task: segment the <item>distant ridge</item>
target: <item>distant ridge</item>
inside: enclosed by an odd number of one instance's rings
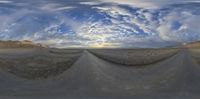
[[[196,41],[196,42],[187,43],[183,44],[183,47],[190,48],[200,48],[200,41]]]
[[[47,48],[48,46],[43,45],[39,43],[35,43],[29,40],[17,41],[10,41],[12,40],[6,41],[1,41],[0,39],[0,48]]]

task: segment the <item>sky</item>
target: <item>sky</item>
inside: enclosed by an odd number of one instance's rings
[[[51,47],[62,48],[72,48],[76,47],[97,48],[111,47],[118,48],[133,48],[137,47],[148,48],[152,48],[167,47],[200,40],[200,0],[0,0],[0,40],[29,40],[47,45]]]

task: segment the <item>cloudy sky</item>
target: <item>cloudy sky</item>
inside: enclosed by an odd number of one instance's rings
[[[172,46],[183,43],[196,41],[200,40],[200,0],[0,0],[0,40],[31,40],[35,42],[45,44],[54,47],[62,48],[75,47],[120,47],[124,48],[137,47],[161,47]]]

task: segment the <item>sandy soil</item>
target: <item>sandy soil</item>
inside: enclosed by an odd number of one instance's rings
[[[148,49],[110,50],[89,50],[45,49],[0,49],[0,98],[3,99],[71,99],[134,99],[132,98],[141,99],[200,99],[200,65],[196,57],[199,57],[200,53],[199,49],[152,49]]]

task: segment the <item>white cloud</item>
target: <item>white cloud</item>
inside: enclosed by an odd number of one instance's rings
[[[120,4],[129,5],[133,7],[143,8],[148,9],[156,9],[161,8],[166,5],[172,4],[185,3],[190,2],[199,3],[200,1],[198,0],[100,0],[98,1],[109,3],[113,3]]]
[[[57,11],[68,10],[76,8],[77,7],[67,6],[65,7],[60,7],[55,9],[54,11]]]
[[[20,10],[18,10],[13,13],[9,14],[6,14],[0,15],[0,19],[1,23],[0,26],[0,30],[1,32],[8,29],[9,30],[10,30],[9,27],[13,27],[11,26],[15,25],[16,20],[25,15],[34,12],[32,10],[22,9]]]
[[[101,44],[109,43],[118,44],[114,46],[119,46],[119,44],[123,45],[124,44],[132,42],[145,42],[146,37],[142,38],[137,37],[137,35],[140,35],[140,32],[134,27],[138,27],[141,31],[142,30],[146,33],[153,36],[150,29],[143,23],[137,20],[137,19],[134,14],[132,14],[125,9],[117,6],[107,7],[109,6],[105,6],[101,7],[93,7],[93,9],[97,9],[99,12],[100,13],[105,13],[110,16],[111,16],[111,19],[106,19],[111,21],[111,23],[109,24],[105,24],[103,19],[95,22],[88,20],[87,21],[83,23],[81,27],[76,30],[78,30],[77,33],[79,36],[90,40],[86,43],[90,45],[98,43]]]
[[[0,3],[9,4],[9,3],[13,3],[13,1],[5,0],[0,0]]]
[[[168,41],[172,41],[181,42],[194,40],[199,38],[200,34],[200,29],[199,20],[200,16],[198,15],[194,15],[189,12],[183,11],[179,11],[178,13],[175,9],[175,11],[172,10],[170,14],[166,15],[163,20],[160,24],[160,25],[157,29],[161,39]],[[175,25],[177,26],[174,30],[173,26],[175,23],[173,22],[179,22],[179,25]]]
[[[130,5],[134,7],[145,8],[154,9],[159,7],[160,6],[156,3],[147,1],[145,2],[142,0],[100,0],[103,2],[114,3],[121,4]]]
[[[41,10],[50,11],[52,12],[57,11],[68,10],[76,8],[77,7],[71,6],[65,6],[59,3],[49,3],[47,4],[43,4],[39,7]]]
[[[55,3],[48,3],[50,4],[41,5],[40,9],[43,10],[50,11],[54,11],[55,9],[56,8],[61,6],[61,4]]]
[[[98,5],[102,3],[103,2],[97,1],[92,1],[88,2],[81,2],[78,4],[87,5]]]
[[[151,34],[152,30],[151,28],[154,27],[154,29],[157,25],[155,24],[157,23],[152,20],[153,15],[149,12],[143,12],[143,10],[142,9],[137,11],[137,13],[140,15],[136,16],[136,15],[131,13],[127,10],[123,8],[121,8],[117,6],[107,7],[108,6],[104,7],[92,7],[98,9],[99,11],[107,14],[111,16],[113,18],[109,19],[115,24],[120,24],[118,25],[123,24],[121,25],[126,24],[130,24],[135,25],[146,33],[147,33]],[[144,16],[145,19],[143,19],[144,22],[139,21],[140,16]],[[129,29],[133,30],[133,32],[137,33],[137,31],[132,28],[134,26],[129,26]],[[124,19],[122,20],[118,19],[119,17],[120,16],[126,16],[122,18]],[[150,23],[148,24],[144,23],[147,21]],[[122,26],[125,27],[127,26]],[[150,29],[149,27],[150,25]]]
[[[115,6],[109,7],[105,6],[101,7],[94,7],[94,8],[99,10],[100,12],[105,13],[113,18],[109,19],[112,21],[112,26],[110,30],[113,32],[117,32],[110,37],[113,37],[118,36],[117,40],[121,40],[125,43],[127,41],[136,42],[141,41],[145,42],[148,39],[154,39],[162,41],[178,42],[182,42],[195,40],[199,39],[200,35],[200,27],[199,23],[200,23],[198,20],[200,17],[199,15],[194,15],[189,11],[193,10],[187,10],[176,8],[171,9],[168,13],[162,17],[153,15],[152,12],[157,9],[145,10],[141,9],[136,11],[138,15],[132,14],[125,9],[119,7],[114,5]],[[139,38],[133,35],[136,34],[141,34],[141,32],[137,31],[135,26],[136,26],[145,33],[147,33],[148,37]],[[123,37],[123,32],[127,35],[132,33],[132,35],[128,37]],[[120,15],[124,15],[127,16],[121,19],[118,19]],[[157,17],[156,21],[155,18],[153,21],[153,17]],[[162,15],[162,11],[160,11],[160,15]],[[114,31],[116,30],[120,31],[118,32]],[[127,31],[130,30],[132,31]]]
[[[102,12],[105,12],[113,16],[114,17],[119,16],[117,15],[121,15],[130,16],[131,15],[128,11],[117,6],[105,6],[103,7],[92,7],[96,9],[97,9]]]
[[[200,1],[198,0],[185,0],[182,2],[189,3],[187,2],[196,3],[200,3]]]

